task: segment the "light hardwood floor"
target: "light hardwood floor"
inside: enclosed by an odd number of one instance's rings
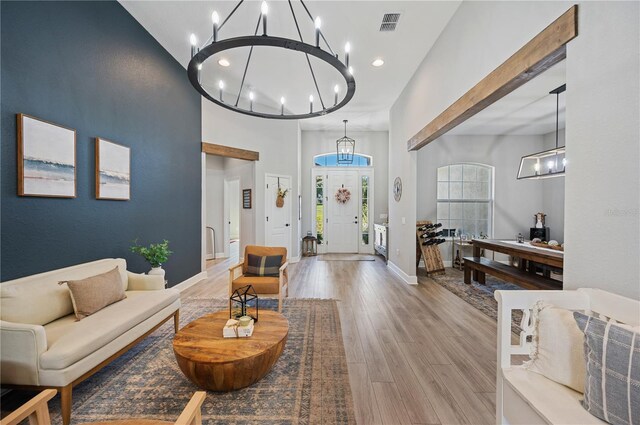
[[[357,420],[361,424],[494,424],[495,419],[496,322],[426,277],[419,277],[420,285],[414,286],[405,284],[389,271],[383,261],[318,261],[318,257],[310,257],[290,266],[290,298],[332,298],[338,300],[342,329]],[[214,261],[209,268],[209,279],[191,287],[183,293],[183,297],[227,297],[228,267],[237,262],[236,258]]]

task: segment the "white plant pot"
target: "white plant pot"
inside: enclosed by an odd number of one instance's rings
[[[152,267],[150,271],[149,270],[148,275],[159,275],[164,277],[165,273],[165,270],[160,266],[158,267]]]

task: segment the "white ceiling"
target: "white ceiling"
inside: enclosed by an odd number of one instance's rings
[[[342,129],[342,119],[349,119],[349,128],[354,131],[387,131],[389,110],[459,5],[458,1],[309,1],[305,4],[314,16],[321,16],[322,30],[332,48],[342,59],[344,42],[349,41],[352,46],[350,59],[357,85],[355,96],[348,105],[336,112],[323,117],[301,120],[302,130],[329,130]],[[194,32],[200,44],[211,36],[211,11],[217,10],[223,21],[237,3],[233,1],[137,1],[120,0],[121,4],[185,67],[190,59],[189,35]],[[286,97],[286,110],[305,113],[309,108],[308,95],[314,94],[317,109],[319,104],[305,57],[300,53],[265,47],[254,49],[245,84],[255,92],[257,97],[255,108],[280,108],[280,96]],[[224,101],[235,102],[249,48],[228,51],[205,62],[202,73],[203,83],[214,93],[218,93],[217,84],[222,79],[225,83]],[[220,39],[244,35],[253,34],[260,12],[260,1],[245,1],[218,34]],[[288,2],[271,0],[269,4],[268,34],[298,39]],[[333,86],[341,82],[341,93],[345,88],[343,78],[332,68],[313,58],[313,65],[325,104],[333,102]],[[298,0],[292,0],[293,5],[305,42],[313,43],[313,25]],[[378,32],[383,14],[402,13],[395,32]],[[232,65],[225,69],[216,63],[221,56],[228,59]],[[372,67],[371,62],[377,58],[384,58],[385,64],[379,68]],[[248,97],[248,92],[243,88],[243,95]]]
[[[451,135],[538,135],[545,134],[555,131],[556,121],[556,95],[548,93],[566,82],[566,61],[562,61],[556,65],[477,114],[447,133]],[[559,128],[565,128],[565,107],[566,91],[559,96],[560,107],[559,122]]]

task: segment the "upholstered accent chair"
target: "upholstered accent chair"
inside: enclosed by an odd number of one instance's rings
[[[283,298],[288,296],[288,272],[287,249],[283,247],[271,247],[248,245],[245,249],[244,256],[244,260],[230,268],[229,285],[229,297],[237,289],[247,285],[252,285],[258,296],[263,296],[270,297],[277,296],[278,300],[278,311],[282,312],[282,304]],[[274,256],[278,255],[282,257],[278,276],[255,276],[248,273],[249,255],[262,256]]]

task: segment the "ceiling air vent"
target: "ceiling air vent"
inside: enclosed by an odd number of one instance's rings
[[[383,32],[395,31],[398,22],[400,17],[400,13],[388,13],[383,15],[380,31]]]

